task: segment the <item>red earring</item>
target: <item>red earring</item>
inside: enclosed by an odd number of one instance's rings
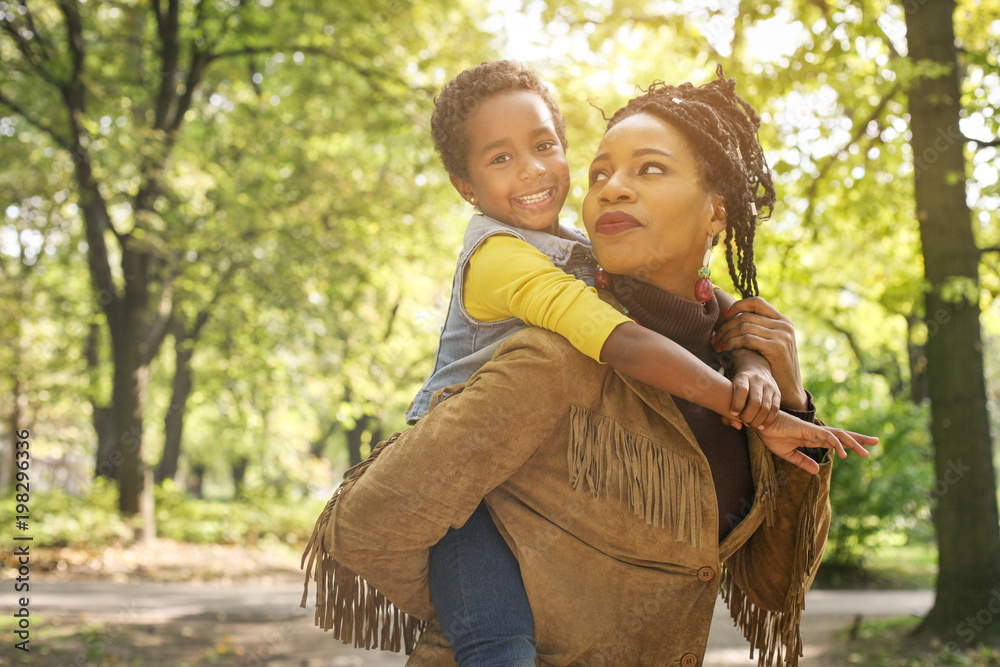
[[[703,266],[699,269],[698,274],[699,278],[696,283],[695,288],[695,296],[698,301],[702,303],[706,303],[711,300],[712,294],[712,284],[710,279],[711,271],[709,266],[712,246],[710,239],[703,260]]]
[[[598,267],[595,272],[594,279],[596,287],[606,289],[610,287],[611,282],[610,275],[602,267]]]

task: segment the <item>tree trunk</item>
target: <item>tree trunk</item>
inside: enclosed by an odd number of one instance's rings
[[[171,401],[165,419],[165,438],[163,454],[157,470],[156,481],[160,483],[167,479],[174,479],[177,473],[182,444],[183,429],[187,401],[193,386],[193,373],[191,365],[193,354],[193,341],[188,339],[185,323],[180,318],[173,323],[172,332],[174,337],[175,361],[175,370]]]
[[[960,108],[959,73],[953,25],[954,3],[950,0],[926,0],[905,3],[909,56],[915,61],[930,61],[948,68],[946,75],[917,80],[909,92],[909,100],[916,183],[916,200],[927,286],[925,320],[929,329],[926,347],[929,396],[931,400],[931,434],[935,452],[936,485],[933,491],[937,501],[934,518],[939,550],[939,567],[934,606],[919,628],[919,633],[966,645],[1000,640],[1000,616],[992,612],[1000,586],[1000,539],[995,478],[987,408],[979,320],[979,254],[972,232],[971,215],[966,203],[964,145],[958,126]]]
[[[921,321],[918,315],[911,314],[906,316],[907,326],[907,345],[910,376],[910,399],[915,404],[921,404],[928,398],[927,363],[925,345],[913,343],[913,330],[916,324]]]
[[[331,418],[325,427],[322,428],[322,432],[319,438],[310,442],[309,449],[310,455],[315,458],[322,458],[323,454],[327,444],[339,426],[339,422]]]
[[[206,472],[206,467],[202,465],[195,465],[190,467],[190,482],[187,486],[188,491],[193,497],[203,499],[204,479]]]
[[[143,400],[148,370],[139,357],[139,352],[126,335],[113,336],[115,365],[113,393],[114,429],[116,436],[115,446],[109,459],[103,463],[109,464],[110,474],[119,484],[119,511],[124,515],[133,515],[141,511],[140,500],[144,484],[142,455],[143,433]]]
[[[369,415],[362,415],[356,421],[355,425],[347,431],[347,441],[349,457],[349,465],[352,466],[356,465],[362,461],[361,452],[362,438],[370,419]]]
[[[375,421],[375,425],[371,429],[369,441],[371,450],[372,448],[384,439],[384,429],[381,421],[375,418],[371,418]]]
[[[114,431],[115,427],[112,408],[99,403],[95,390],[91,388],[90,402],[92,407],[92,420],[97,439],[97,450],[95,458],[95,478],[100,477],[112,478],[112,468],[110,464],[102,466],[102,462],[109,461],[114,449],[115,436]],[[93,386],[100,363],[100,325],[95,321],[90,324],[85,354],[90,381]]]
[[[245,477],[249,459],[244,456],[231,464],[231,470],[234,487],[234,496],[238,499],[242,499],[246,497],[245,490]]]
[[[148,273],[149,253],[127,236],[121,236],[122,271],[125,279],[124,293],[120,295],[112,277],[104,234],[112,229],[107,207],[94,176],[90,158],[80,143],[73,153],[76,180],[79,187],[79,203],[86,228],[88,247],[88,262],[94,291],[107,319],[111,339],[114,368],[112,399],[114,442],[106,457],[97,461],[98,474],[114,478],[119,486],[119,511],[125,515],[136,515],[140,510],[140,498],[143,486],[142,444],[143,440],[142,415],[144,394],[150,353],[159,343],[149,338],[150,330],[147,321],[149,294]],[[68,108],[81,111],[82,104],[70,101]]]

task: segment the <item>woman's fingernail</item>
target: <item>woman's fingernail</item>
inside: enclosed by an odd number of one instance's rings
[[[713,333],[710,339],[710,342],[714,343],[717,337],[717,333]]]
[[[727,308],[725,312],[724,311],[724,316],[728,316],[731,309],[731,307]]]

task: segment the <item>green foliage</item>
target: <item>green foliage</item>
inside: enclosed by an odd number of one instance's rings
[[[316,512],[302,498],[329,485],[345,462],[344,433],[368,417],[386,434],[402,426],[402,412],[430,367],[466,216],[433,152],[428,128],[433,96],[444,82],[466,67],[503,54],[526,59],[553,84],[568,122],[574,187],[563,218],[578,223],[586,169],[605,123],[594,105],[609,113],[652,80],[705,82],[720,62],[762,116],[761,138],[776,176],[780,202],[756,241],[761,293],[796,323],[804,379],[827,423],[881,436],[868,463],[853,458],[835,463],[830,560],[854,568],[881,545],[929,541],[929,510],[934,498],[925,407],[919,394],[927,329],[921,322],[924,285],[912,183],[918,163],[909,146],[905,85],[931,69],[906,58],[901,4],[794,1],[705,6],[620,0],[532,3],[493,17],[472,1],[245,3],[181,2],[181,37],[190,48],[213,44],[219,56],[206,67],[178,132],[168,140],[154,127],[162,62],[155,18],[143,3],[91,2],[80,5],[86,38],[88,106],[82,120],[112,222],[160,257],[149,315],[165,304],[189,328],[205,314],[205,325],[192,337],[194,386],[187,402],[181,472],[206,468],[210,495],[236,495],[232,469],[247,461],[243,500],[198,502],[167,486],[157,491],[160,532],[178,539],[231,541],[298,534]],[[4,72],[0,116],[0,412],[5,422],[18,406],[44,456],[94,456],[93,411],[111,397],[110,339],[88,272],[88,253],[70,156],[59,144],[67,117],[59,94],[5,34],[0,40]],[[997,0],[962,0],[955,13],[963,63],[963,132],[986,143],[1000,135]],[[132,527],[114,516],[111,489],[97,484],[82,501],[58,491],[38,495],[40,537],[49,544],[128,539]],[[995,148],[969,143],[968,191],[980,247],[1000,247],[1000,191]],[[155,466],[163,446],[163,421],[173,409],[174,360],[168,344],[149,367],[145,463]],[[1000,424],[996,387],[1000,251],[984,254],[980,292],[995,424]],[[47,36],[53,77],[68,76],[72,62],[57,2],[30,3],[40,36]],[[155,175],[157,186],[151,209],[138,218],[133,208],[139,189]],[[108,233],[113,276],[119,288],[126,278],[115,236]],[[191,66],[189,48],[180,54],[180,69]],[[523,17],[538,31],[511,28]]]
[[[861,566],[867,553],[882,546],[912,540],[923,543],[932,538],[930,519],[933,474],[927,406],[894,400],[883,378],[857,374],[856,369],[848,368],[834,378],[810,375],[808,385],[816,397],[818,415],[827,422],[847,429],[880,436],[880,443],[870,449],[870,456],[865,461],[851,455],[848,459],[835,461],[830,501],[835,509],[832,521],[826,558],[839,566]]]
[[[205,500],[192,498],[169,482],[155,488],[155,517],[158,536],[178,541],[207,544],[237,544],[245,546],[269,544],[300,545],[306,541],[325,502],[318,500],[280,498],[264,489],[241,500]],[[41,547],[70,547],[96,549],[106,545],[132,542],[141,519],[125,520],[118,514],[116,492],[112,484],[103,479],[97,479],[84,496],[77,496],[55,489],[33,495],[30,529],[34,545]],[[6,502],[0,508],[0,538],[13,544],[14,505]]]
[[[182,469],[211,463],[211,477],[227,479],[232,465],[249,460],[249,477],[286,485],[300,484],[302,458],[366,414],[395,427],[430,364],[463,217],[436,161],[427,128],[433,94],[448,74],[487,58],[475,8],[456,2],[346,4],[308,1],[291,6],[218,2],[179,3],[177,76],[169,73],[156,15],[144,4],[93,2],[80,6],[87,102],[79,121],[115,234],[107,233],[109,267],[117,290],[133,275],[121,265],[123,234],[156,258],[150,276],[149,322],[169,315],[188,330],[195,380],[185,425]],[[4,420],[17,405],[22,419],[42,426],[54,454],[94,455],[91,414],[110,403],[112,367],[107,321],[97,314],[110,296],[91,285],[80,197],[66,145],[68,115],[56,87],[71,77],[73,48],[65,42],[67,16],[57,4],[41,1],[2,15],[16,29],[0,37],[6,76],[0,87],[0,201],[6,202],[0,218],[0,367],[16,370],[0,375]],[[145,460],[154,466],[160,456],[164,418],[179,406],[172,394],[173,354],[153,358],[145,420]],[[190,82],[190,107],[170,130],[162,93]],[[198,79],[185,79],[197,53],[211,54]],[[144,192],[152,201],[139,212],[136,207]]]
[[[281,543],[294,546],[304,544],[311,533],[317,516],[325,503],[319,500],[278,498],[275,493],[262,490],[237,501],[193,499],[168,482],[156,489],[156,519],[158,536],[180,541],[207,544],[234,544],[253,546],[262,543]]]
[[[667,3],[654,16],[644,4],[627,0],[550,6],[543,15],[550,33],[585,33],[591,51],[561,69],[550,64],[573,47],[552,47],[543,62],[563,90],[572,90],[571,103],[584,98],[612,111],[639,86],[656,79],[702,82],[714,76],[715,63],[721,63],[762,117],[761,139],[776,175],[779,201],[772,218],[759,228],[756,244],[761,294],[796,323],[803,376],[826,423],[880,436],[883,440],[866,463],[854,458],[836,462],[832,494],[834,514],[827,559],[843,568],[859,568],[872,550],[885,544],[931,541],[930,512],[935,493],[928,430],[929,413],[921,392],[927,366],[922,347],[930,333],[923,324],[923,265],[914,205],[914,174],[922,165],[909,146],[906,88],[918,76],[941,75],[940,67],[906,59],[904,8],[886,0],[874,3],[781,1],[761,6],[743,2],[716,10]],[[997,23],[990,18],[996,4],[962,3],[955,15],[963,44],[965,131],[987,142],[995,138],[1000,88],[996,64]],[[976,177],[968,183],[980,246],[998,245],[996,149],[984,147],[971,157]],[[996,253],[984,260],[982,292],[973,296],[988,303],[997,292]],[[987,332],[995,331],[996,322],[985,317]]]
[[[840,632],[840,645],[844,646],[844,665],[863,665],[867,667],[942,667],[947,665],[977,667],[1000,667],[1000,649],[986,646],[961,650],[951,645],[915,643],[910,636],[920,622],[919,618],[911,616],[864,620],[851,629],[849,637],[844,637],[848,632]]]
[[[32,544],[42,547],[81,546],[92,546],[130,540],[133,536],[133,529],[118,515],[116,490],[112,484],[103,479],[97,479],[83,498],[57,489],[32,494],[29,532],[33,539]],[[9,543],[13,542],[16,509],[12,503],[5,503],[0,506],[0,537]]]

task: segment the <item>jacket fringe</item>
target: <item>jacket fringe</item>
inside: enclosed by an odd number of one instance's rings
[[[791,580],[782,611],[770,611],[760,608],[748,599],[737,583],[729,567],[723,568],[721,583],[722,595],[736,626],[750,643],[750,658],[758,649],[758,667],[773,667],[778,664],[787,667],[797,667],[799,659],[804,654],[800,626],[806,589],[813,575],[812,566],[818,559],[815,536],[820,483],[812,479],[799,515]]]
[[[616,462],[618,497],[648,524],[672,531],[674,538],[700,548],[703,527],[702,504],[692,498],[691,489],[700,487],[701,477],[695,462],[685,457],[656,445],[648,439],[625,430],[613,419],[573,404],[570,416],[571,423],[568,453],[570,482],[575,491],[587,486],[595,498],[608,493],[613,461]]]
[[[335,491],[317,520],[302,556],[300,567],[305,571],[304,591],[300,606],[306,609],[311,574],[317,585],[314,625],[332,632],[335,638],[359,648],[384,650],[398,652],[404,647],[406,655],[411,653],[426,623],[401,611],[380,592],[363,578],[343,566],[331,557],[325,543],[330,519],[338,498],[356,482],[384,449],[399,437],[397,433],[375,446],[368,459],[345,472],[345,479]]]
[[[766,450],[761,458],[762,473],[755,489],[755,503],[759,503],[764,511],[765,522],[769,527],[774,525],[777,498],[779,494],[779,484],[774,459]]]

